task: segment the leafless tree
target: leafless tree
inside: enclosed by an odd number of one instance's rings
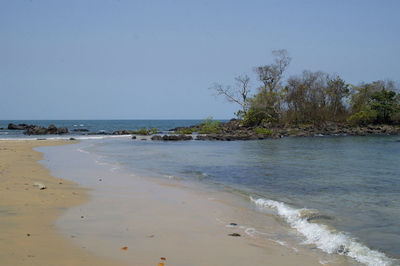
[[[291,57],[289,57],[287,52],[284,48],[280,50],[276,50],[272,52],[274,57],[274,61],[271,65],[260,66],[255,68],[255,71],[263,85],[260,89],[265,91],[269,90],[270,93],[278,91],[280,87],[282,78],[285,71],[289,65],[291,61]]]
[[[246,75],[240,75],[235,78],[235,84],[233,87],[229,86],[224,86],[220,84],[216,83],[210,88],[214,90],[215,90],[217,94],[217,95],[221,95],[225,97],[229,102],[238,103],[241,107],[241,111],[243,115],[247,113],[248,107],[248,103],[250,91],[249,85],[250,81],[250,78]]]

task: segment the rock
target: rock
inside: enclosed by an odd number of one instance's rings
[[[66,134],[68,133],[68,129],[65,127],[57,128],[53,125],[51,125],[47,128],[46,128],[42,126],[41,127],[35,126],[31,127],[27,127],[24,133],[26,135],[37,135],[56,134]]]
[[[74,129],[71,131],[78,132],[89,132],[89,130],[87,129]]]
[[[151,140],[156,141],[164,140],[163,139],[161,135],[153,135],[151,138]]]
[[[227,235],[235,237],[240,237],[241,235],[237,233],[232,233]]]
[[[15,125],[17,124],[10,123],[9,125],[8,123],[8,128],[6,129],[11,130],[24,130],[31,127],[35,127],[32,125],[25,124],[21,124]]]
[[[151,137],[151,140],[156,141],[162,141],[160,140],[167,141],[180,141],[191,140],[193,139],[192,136],[188,135],[165,135],[163,136],[159,135],[155,135]]]
[[[61,127],[57,129],[56,134],[65,134],[69,133],[68,130],[69,129],[65,127]]]
[[[237,223],[231,223],[228,225],[233,226],[237,226]]]
[[[132,136],[131,140],[132,139],[136,139],[137,137],[136,136]]]
[[[72,137],[68,139],[70,140],[73,141],[71,140],[76,140],[76,139]]]
[[[126,135],[135,134],[136,131],[128,130],[118,130],[120,131],[116,131],[111,134],[115,135]]]
[[[54,125],[52,124],[48,126],[47,130],[48,134],[56,134],[57,132],[57,127]]]

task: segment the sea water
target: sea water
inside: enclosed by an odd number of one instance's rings
[[[116,164],[135,173],[179,180],[199,182],[225,190],[244,194],[257,207],[258,211],[275,211],[289,227],[295,229],[302,237],[302,244],[315,246],[328,253],[336,253],[348,256],[367,265],[389,265],[394,262],[390,258],[400,258],[400,144],[397,137],[335,137],[289,138],[254,141],[221,142],[213,141],[161,142],[124,139],[110,139],[85,147],[86,151],[99,155],[105,163]]]
[[[226,192],[239,193],[245,196],[249,202],[253,203],[254,211],[276,213],[287,227],[294,230],[298,233],[300,244],[317,248],[325,252],[347,256],[367,265],[398,265],[400,256],[400,146],[399,137],[387,136],[347,137],[332,137],[288,138],[253,141],[235,141],[231,142],[209,141],[188,141],[172,142],[132,140],[128,137],[122,138],[105,138],[84,143],[80,151],[92,153],[100,158],[98,162],[120,167],[132,173],[164,179],[172,179],[182,182],[199,182],[207,186],[220,189]],[[46,121],[57,126],[66,125],[73,127],[89,127],[91,131],[102,130],[113,131],[123,129],[138,129],[142,127],[157,127],[164,131],[177,126],[187,126],[200,121],[154,121]]]

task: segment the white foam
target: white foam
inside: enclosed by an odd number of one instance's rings
[[[304,244],[315,244],[320,249],[330,254],[335,253],[342,255],[346,255],[356,260],[361,263],[372,266],[377,266],[394,265],[394,260],[389,258],[383,253],[371,249],[359,243],[349,236],[342,232],[332,232],[326,225],[314,223],[310,223],[303,214],[308,209],[296,209],[286,205],[284,203],[262,198],[256,199],[250,197],[251,201],[255,203],[259,207],[275,209],[278,213],[290,226],[302,234],[305,238]]]

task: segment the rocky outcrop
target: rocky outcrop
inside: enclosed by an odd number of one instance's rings
[[[27,128],[24,133],[26,135],[38,135],[57,134],[65,134],[69,133],[68,129],[66,127],[62,127],[58,128],[53,125],[49,125],[47,128],[42,126],[35,126]]]
[[[355,136],[378,135],[400,135],[400,126],[388,125],[353,126],[348,124],[328,123],[319,126],[313,125],[276,125],[268,124],[256,127],[244,127],[239,120],[233,119],[228,122],[219,124],[220,133],[202,134],[196,136],[195,140],[219,140],[223,141],[244,140],[253,140],[270,138],[293,137],[307,137],[330,136]],[[174,128],[173,131],[189,131],[198,132],[202,126],[196,124],[195,126]]]
[[[129,135],[137,133],[135,132],[137,131],[127,130],[119,130],[114,132],[111,134],[116,135]]]
[[[151,140],[162,141],[180,141],[187,140],[191,140],[194,138],[190,135],[163,135],[165,136],[157,135],[153,135],[151,138]]]
[[[87,129],[74,129],[71,131],[78,132],[89,132],[89,130]]]
[[[11,130],[26,130],[26,129],[35,127],[35,125],[21,124],[17,124],[19,125],[11,123],[9,125],[8,123],[8,128],[6,129]]]

